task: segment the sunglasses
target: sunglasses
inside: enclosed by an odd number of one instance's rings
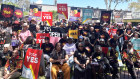
[[[84,47],[82,46],[77,46],[80,47]]]

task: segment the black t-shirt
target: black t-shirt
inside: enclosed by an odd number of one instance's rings
[[[117,33],[119,36],[124,33],[123,29],[119,29],[118,28]]]
[[[90,57],[89,56],[87,50],[86,49],[83,51],[75,51],[74,56],[75,57],[77,57],[77,61],[78,60],[80,64],[85,64],[87,60],[86,58]]]
[[[108,33],[106,32],[101,32],[100,34],[100,38],[104,39],[105,41],[106,43],[110,37]]]
[[[55,60],[61,59],[65,59],[66,53],[66,51],[62,49],[61,51],[57,53],[56,50],[55,51],[54,49],[50,55],[51,58]],[[56,63],[52,63],[55,64],[60,64],[60,62],[54,62]],[[65,62],[64,61],[64,63],[65,63]]]
[[[62,38],[58,41],[64,46],[67,42],[67,40]]]
[[[12,56],[12,52],[10,51],[6,52],[8,53],[0,53],[0,59],[2,62],[2,66],[6,66],[5,65],[7,61],[6,56],[10,55],[9,56],[11,57]]]
[[[33,31],[37,30],[36,29],[36,25],[34,24],[30,24],[29,29],[33,34]]]
[[[105,56],[103,52],[101,53],[100,54],[95,52],[95,54],[93,54],[92,59],[95,59],[95,57],[98,61],[103,60],[103,59]]]
[[[52,51],[54,47],[52,43],[48,43],[48,44],[43,43],[41,47],[41,49],[43,49],[44,54],[48,54],[50,57],[50,54]]]

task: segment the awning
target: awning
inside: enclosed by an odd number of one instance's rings
[[[123,19],[123,22],[140,22],[140,19]]]

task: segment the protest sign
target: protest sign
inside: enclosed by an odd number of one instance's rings
[[[31,79],[37,79],[38,78],[38,74],[40,65],[41,64],[39,63],[44,61],[41,61],[42,53],[44,51],[35,49],[28,48],[27,53],[26,51],[26,56],[25,56],[23,68],[22,73],[22,77],[28,78]]]
[[[14,13],[14,18],[17,19],[22,19],[23,17],[23,9],[21,8],[15,7],[14,10],[15,8]]]
[[[57,27],[52,27],[51,30],[52,31],[48,33],[50,33],[50,44],[51,42],[54,46],[58,41],[59,43],[59,41],[61,38],[61,32],[59,28]]]
[[[87,24],[92,22],[92,20],[93,10],[91,9],[82,9],[83,15],[82,20],[83,24]]]
[[[37,39],[36,43],[38,44],[39,43],[45,43],[45,37],[50,37],[50,34],[48,33],[37,33],[36,36],[36,41]]]
[[[78,39],[78,30],[69,30],[69,37],[71,37],[75,39]]]
[[[53,20],[52,12],[42,12],[42,21],[46,21],[49,26],[52,26],[52,18]]]
[[[68,19],[68,11],[67,4],[57,4],[57,8],[58,16],[59,19]]]
[[[14,6],[10,5],[2,4],[1,7],[1,18],[4,20],[12,20],[14,12]]]
[[[110,24],[111,15],[111,11],[101,11],[101,19],[100,20],[101,24],[106,23]]]

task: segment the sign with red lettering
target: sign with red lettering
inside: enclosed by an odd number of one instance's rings
[[[50,37],[50,34],[48,33],[37,33],[36,36],[37,41],[36,42],[37,44],[41,43],[45,43],[45,37]]]
[[[41,58],[42,56],[42,52],[44,51],[35,49],[28,48],[27,53],[26,51],[26,56],[25,56],[23,68],[22,72],[22,76],[29,79],[37,79],[38,78],[38,74],[40,65]]]
[[[102,24],[105,23],[111,24],[110,23],[111,15],[111,11],[102,11],[101,14],[101,20],[100,20]]]
[[[58,16],[59,19],[68,19],[68,11],[67,4],[57,4],[57,12],[59,13]]]
[[[1,13],[2,17],[4,20],[8,19],[12,19],[14,11],[14,6],[10,5],[2,4],[1,7]]]
[[[42,12],[42,21],[46,21],[49,26],[52,26],[52,18],[53,20],[52,12]]]
[[[23,18],[23,10],[24,9],[20,8],[15,7],[14,16],[16,18]]]

